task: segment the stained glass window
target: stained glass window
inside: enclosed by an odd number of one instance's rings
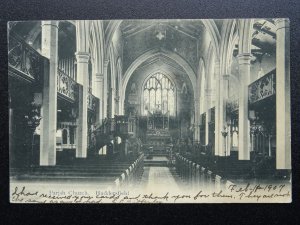
[[[144,105],[143,112],[146,116],[148,112],[152,113],[156,112],[160,112],[164,114],[170,113],[169,114],[170,116],[174,116],[176,107],[175,88],[172,81],[165,75],[159,72],[149,77],[144,86],[143,93],[142,98],[143,96],[143,101]]]

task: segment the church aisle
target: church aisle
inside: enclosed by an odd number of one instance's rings
[[[141,189],[147,192],[153,192],[153,193],[157,192],[162,193],[162,191],[166,191],[166,192],[170,191],[175,192],[180,191],[180,188],[176,180],[180,178],[179,177],[177,178],[172,172],[170,168],[166,167],[146,167],[145,166],[143,175],[141,179],[140,186]]]

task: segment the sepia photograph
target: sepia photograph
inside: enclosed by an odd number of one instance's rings
[[[292,203],[292,197],[290,50],[290,22],[288,18],[232,18],[228,19],[136,19],[102,20],[43,20],[11,21],[7,22],[8,46],[9,188],[11,203],[158,203]]]

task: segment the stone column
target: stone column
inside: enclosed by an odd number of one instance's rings
[[[277,28],[276,35],[276,169],[291,169],[291,126],[290,103],[290,28],[288,19],[276,19],[275,22]]]
[[[115,96],[115,102],[116,106],[115,107],[115,114],[117,115],[121,115],[120,106],[120,96]]]
[[[110,99],[111,103],[111,110],[110,108],[111,116],[110,114],[111,118],[114,118],[115,114],[115,103],[116,105],[115,100],[115,88],[111,88],[111,95]]]
[[[200,140],[200,127],[199,129],[200,124],[199,119],[200,114],[199,110],[200,112],[199,107],[199,100],[195,100],[195,111],[194,126],[195,130],[194,128],[194,140],[195,142],[199,142]]]
[[[216,134],[216,138],[217,138],[220,140],[218,141],[219,145],[219,156],[228,156],[225,147],[225,143],[226,141],[223,135],[222,136],[222,131],[224,131],[227,125],[226,122],[226,99],[228,90],[226,89],[228,88],[226,84],[227,83],[226,78],[227,80],[226,76],[222,75],[220,75],[219,84],[219,116],[218,125],[219,129]]]
[[[238,156],[239,160],[250,160],[250,123],[248,117],[248,87],[250,80],[250,66],[251,54],[249,53],[238,54],[239,70],[239,78],[240,82],[239,97],[239,111],[238,138],[238,152],[239,150]]]
[[[215,62],[215,66],[214,70],[216,79],[216,90],[215,107],[215,155],[218,156],[219,156],[219,139],[220,129],[219,122],[219,118],[220,108],[219,110],[220,102],[220,64],[219,62]]]
[[[44,80],[43,85],[43,101],[41,109],[41,117],[42,117],[40,125],[41,129],[40,138],[40,165],[46,166],[55,165],[56,163],[56,146],[57,104],[57,77],[58,55],[58,21],[42,21],[42,30],[41,51],[43,56],[49,59],[49,65],[45,66]]]
[[[209,122],[208,124],[209,119],[211,116],[209,112],[210,106],[211,106],[212,90],[210,89],[206,89],[205,92],[206,108],[206,116],[205,133],[205,145],[208,145],[209,139]]]
[[[88,93],[89,80],[88,71],[89,53],[85,52],[76,52],[77,66],[77,81],[80,85],[79,84],[78,103],[79,103],[78,110],[77,126],[76,133],[76,142],[77,140],[76,147],[76,157],[81,158],[85,158],[87,157],[88,137],[88,107],[87,103]]]
[[[106,60],[104,62],[104,78],[103,82],[104,80],[103,91],[103,109],[102,111],[103,115],[103,119],[106,118],[107,118],[107,103],[108,95],[107,97],[108,92],[107,81],[108,80],[107,75],[107,71],[109,62],[110,61]]]
[[[95,96],[99,98],[99,108],[98,112],[99,112],[97,116],[97,121],[101,124],[102,124],[103,116],[103,95],[104,79],[104,75],[99,73],[98,72],[95,76],[96,79],[95,80]]]
[[[221,156],[225,156],[225,141],[223,136],[221,132],[224,130],[224,126],[226,123],[226,114],[225,99],[227,91],[226,88],[224,76],[220,74],[220,69],[219,65],[216,65],[215,70],[215,72],[219,71],[216,75],[217,79],[216,88],[216,101],[215,106],[216,104],[215,111],[215,155]]]
[[[230,156],[230,144],[228,140],[230,139],[230,128],[227,123],[227,112],[226,105],[228,101],[229,95],[229,75],[223,75],[223,89],[222,87],[223,93],[223,129],[223,131],[225,126],[227,134],[227,135],[224,139],[224,135],[222,139],[223,141],[223,145],[225,149],[224,150],[225,156]]]

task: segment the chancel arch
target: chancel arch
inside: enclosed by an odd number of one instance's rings
[[[196,76],[193,70],[187,62],[182,58],[178,55],[174,53],[164,49],[152,49],[154,50],[149,50],[149,51],[140,56],[132,63],[124,74],[122,82],[122,91],[121,98],[122,104],[124,104],[124,100],[126,88],[129,80],[133,73],[141,64],[149,59],[162,56],[168,59],[168,58],[176,62],[185,72],[187,74],[192,86],[193,97],[195,96],[196,84]]]

